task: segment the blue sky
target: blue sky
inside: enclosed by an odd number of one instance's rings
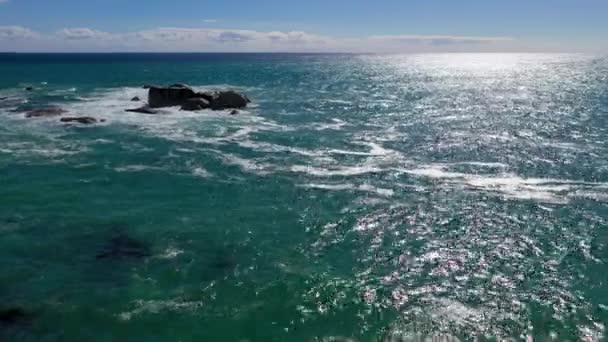
[[[0,50],[21,51],[347,51],[360,52],[491,51],[608,51],[608,1],[604,0],[407,0],[220,0],[213,1],[195,0],[0,0]]]

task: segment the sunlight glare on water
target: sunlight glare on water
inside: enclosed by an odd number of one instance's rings
[[[406,341],[419,336],[452,336],[462,341],[512,338],[559,341],[604,338],[608,307],[606,286],[608,194],[608,59],[585,55],[533,54],[432,54],[424,55],[244,55],[226,62],[198,56],[181,60],[98,63],[85,80],[77,70],[58,78],[53,70],[60,67],[42,59],[35,64],[0,64],[0,73],[8,76],[0,84],[0,166],[6,198],[0,207],[0,257],[15,264],[15,270],[2,269],[2,301],[33,307],[42,323],[25,335],[31,340],[58,333],[67,338],[85,337],[102,327],[116,338],[134,334],[177,340],[186,336],[209,340]],[[200,89],[229,86],[248,93],[254,105],[239,116],[170,110],[168,115],[146,116],[123,112],[134,95],[146,97],[139,84],[148,83],[152,73],[159,83],[187,82]],[[152,256],[145,261],[112,265],[93,257],[116,230],[149,244]],[[34,106],[58,103],[72,113],[107,118],[106,124],[90,127],[65,127],[52,120],[25,120],[22,113]],[[49,81],[39,92],[24,95],[10,84]],[[85,60],[73,68],[90,66]],[[65,324],[61,334],[53,328]],[[157,324],[153,334],[146,327]]]

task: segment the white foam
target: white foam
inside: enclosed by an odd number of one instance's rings
[[[255,141],[247,139],[248,140],[242,140],[237,142],[239,146],[262,152],[275,153],[288,152],[297,154],[309,157],[316,157],[324,155],[322,151],[313,151],[297,148],[264,142]]]
[[[166,249],[163,254],[159,255],[158,258],[163,259],[174,259],[180,255],[184,253],[184,251],[176,248],[174,247],[170,247]]]
[[[201,167],[197,167],[192,170],[192,174],[197,177],[206,178],[211,178],[212,176],[212,174],[205,169]]]
[[[248,138],[253,133],[266,130],[277,131],[287,130],[288,128],[277,124],[267,119],[254,115],[246,111],[241,111],[241,115],[229,115],[224,111],[215,111],[207,110],[198,112],[182,111],[177,107],[170,107],[161,109],[159,114],[152,115],[139,113],[126,112],[125,109],[140,107],[142,102],[134,102],[130,100],[136,96],[143,99],[147,97],[147,90],[139,88],[124,87],[107,90],[101,90],[89,95],[87,99],[79,102],[63,105],[71,114],[81,116],[91,116],[106,119],[109,124],[122,124],[140,128],[143,134],[148,134],[176,141],[186,141],[209,144],[223,144]],[[238,128],[234,132],[229,128]]]
[[[319,131],[328,130],[341,130],[345,127],[349,125],[348,123],[342,120],[335,118],[331,118],[332,123],[317,123],[311,126],[314,129]]]
[[[384,170],[374,165],[341,166],[337,166],[333,168],[322,168],[305,165],[295,165],[290,167],[290,171],[298,173],[305,173],[313,176],[320,177],[345,176],[354,176],[363,174],[380,172],[389,170]]]
[[[546,178],[525,178],[512,174],[505,173],[498,175],[488,175],[470,174],[455,172],[451,172],[447,170],[447,165],[429,165],[409,170],[403,170],[406,174],[443,180],[447,183],[470,187],[479,190],[499,193],[508,198],[537,200],[541,202],[560,203],[566,203],[572,197],[592,194],[579,191],[588,188],[605,189],[608,183],[598,183]],[[599,195],[595,199],[602,199]]]
[[[495,162],[482,162],[472,161],[470,162],[466,162],[454,163],[454,165],[466,165],[482,167],[506,169],[510,167],[507,164]]]
[[[378,187],[373,186],[370,184],[355,185],[351,183],[332,184],[312,183],[307,184],[299,185],[301,187],[313,189],[318,189],[332,191],[356,191],[372,193],[385,197],[390,197],[394,195],[394,191],[390,189],[386,189]]]
[[[275,169],[274,165],[259,162],[251,159],[245,159],[235,155],[229,154],[222,154],[222,159],[226,164],[238,166],[242,171],[249,172],[259,175],[267,175],[273,172]]]
[[[136,164],[134,165],[128,165],[119,167],[115,167],[114,170],[118,172],[136,172],[153,171],[157,171],[164,170],[160,167],[149,166],[147,165]]]
[[[175,299],[172,300],[138,300],[134,302],[135,309],[119,314],[118,317],[124,321],[128,321],[135,316],[146,314],[157,314],[165,312],[178,312],[176,313],[188,312],[192,313],[203,307],[203,301],[186,301]]]

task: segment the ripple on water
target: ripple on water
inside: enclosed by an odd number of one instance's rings
[[[143,115],[124,112],[133,96],[146,97],[143,89],[131,87],[83,91],[82,87],[54,89],[46,100],[61,103],[73,115],[91,115],[107,118],[107,123],[85,131],[69,130],[52,120],[27,120],[9,110],[24,109],[40,100],[13,90],[0,91],[0,165],[13,170],[11,180],[23,182],[49,178],[51,172],[66,172],[62,167],[41,168],[42,177],[28,177],[38,171],[24,166],[47,161],[77,166],[48,194],[49,203],[63,188],[88,194],[91,184],[79,189],[75,179],[106,171],[104,189],[129,189],[125,194],[114,193],[110,200],[92,202],[99,193],[81,200],[107,216],[123,215],[160,240],[191,232],[184,240],[197,248],[170,243],[138,269],[112,315],[131,323],[151,315],[195,316],[197,324],[184,323],[189,333],[200,328],[223,335],[226,327],[198,323],[226,319],[241,327],[253,326],[279,340],[326,336],[321,340],[405,340],[418,336],[452,335],[464,341],[472,336],[550,340],[603,340],[607,309],[603,302],[607,240],[605,236],[608,189],[605,94],[606,62],[578,55],[464,55],[291,57],[297,62],[260,62],[254,70],[272,73],[252,90],[256,104],[236,117],[222,112],[188,113],[170,107],[164,115]],[[255,251],[248,255],[207,256],[208,232],[217,230],[221,240],[245,240]],[[39,219],[30,202],[18,192],[13,184],[11,215],[22,209]],[[5,234],[29,233],[39,242],[38,230],[10,222],[0,225]],[[145,206],[132,194],[148,193],[153,187],[162,203]],[[64,208],[47,222],[84,218]],[[170,217],[184,214],[190,218],[184,222]],[[14,171],[14,165],[25,168],[23,174]],[[171,185],[162,193],[163,181]]]

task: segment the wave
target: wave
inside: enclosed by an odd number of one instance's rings
[[[487,175],[471,174],[448,171],[449,165],[428,165],[408,170],[401,170],[405,173],[416,176],[441,180],[448,184],[461,186],[475,190],[493,193],[498,193],[508,198],[563,204],[568,203],[570,199],[577,197],[603,198],[596,193],[586,190],[608,190],[608,183],[600,183],[558,179],[542,178],[525,178],[512,174],[505,173],[497,175]]]
[[[351,183],[333,184],[311,183],[298,185],[301,187],[312,189],[316,189],[332,191],[357,191],[377,194],[377,195],[385,197],[391,197],[394,195],[394,191],[391,189],[387,189],[374,186],[370,184],[355,185]]]

